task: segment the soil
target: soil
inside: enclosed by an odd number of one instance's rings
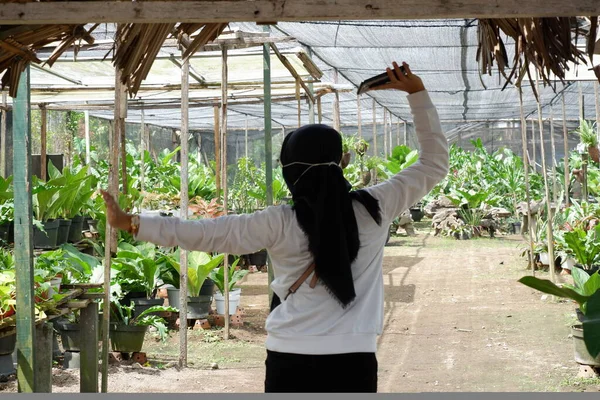
[[[425,222],[418,224],[417,237],[393,237],[386,248],[383,268],[385,287],[385,329],[379,340],[379,392],[475,392],[600,391],[600,380],[596,378],[578,378],[579,366],[574,360],[569,326],[576,321],[574,304],[545,296],[517,282],[520,277],[528,274],[526,260],[519,255],[526,245],[518,235],[462,241],[431,236]],[[135,364],[110,366],[108,392],[145,392],[262,392],[264,387],[264,322],[268,312],[267,273],[250,273],[242,286],[241,303],[246,312],[243,328],[232,328],[229,341],[223,339],[223,329],[188,332],[188,369],[177,369],[179,332],[173,332],[166,344],[161,343],[149,333],[144,345],[149,361],[145,366]],[[54,392],[79,392],[79,371],[54,368]],[[0,385],[0,391],[15,392],[16,384],[14,380]],[[548,273],[537,271],[535,276],[548,278]]]

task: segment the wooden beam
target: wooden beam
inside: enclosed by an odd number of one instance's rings
[[[54,332],[52,323],[46,322],[36,325],[36,334],[34,346],[36,350],[35,369],[35,393],[52,393],[52,367],[53,361],[52,357],[53,339]]]
[[[189,110],[188,105],[189,101],[189,59],[186,59],[181,66],[181,83],[182,87],[181,96],[181,123],[180,138],[181,148],[180,152],[181,156],[180,197],[180,218],[184,220],[188,219],[189,188],[188,181],[189,177],[188,173],[189,147],[189,131],[188,126]],[[179,319],[180,323],[179,332],[179,368],[187,367],[187,360],[188,356],[187,347],[187,315],[188,285],[188,252],[180,248],[180,302]]]
[[[282,63],[290,73],[302,87],[308,97],[309,97],[310,101],[314,102],[314,97],[310,89],[302,79],[298,73],[291,64],[285,56],[281,54],[277,47],[274,43],[270,43],[271,48]]]
[[[164,23],[255,22],[302,21],[329,20],[369,20],[414,19],[541,17],[563,16],[600,15],[600,3],[596,0],[581,0],[570,2],[555,0],[507,0],[491,4],[486,0],[468,0],[456,1],[424,0],[405,2],[399,8],[397,2],[390,0],[372,0],[368,2],[357,0],[257,0],[253,1],[233,0],[152,1],[147,2],[97,1],[92,2],[79,0],[66,3],[54,1],[46,2],[6,3],[0,4],[0,23],[5,24],[79,24],[91,22],[102,23]]]
[[[93,301],[80,311],[80,331],[86,334],[81,336],[82,342],[80,356],[80,393],[98,393],[98,371],[99,361],[98,342],[99,333],[98,316],[99,304]]]
[[[41,134],[41,143],[40,158],[41,170],[40,177],[43,181],[47,181],[47,110],[45,105],[40,105],[41,115],[41,124],[40,128]]]
[[[16,302],[19,306],[19,311],[16,315],[17,343],[17,375],[19,392],[32,393],[35,388],[35,373],[36,357],[34,345],[35,341],[35,323],[33,245],[31,175],[31,124],[29,83],[30,85],[30,70],[28,66],[20,75],[17,96],[14,101],[13,112],[13,163],[14,185],[14,211],[15,241],[14,252],[16,279]]]

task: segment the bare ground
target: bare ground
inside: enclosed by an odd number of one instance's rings
[[[463,241],[434,237],[424,227],[415,238],[393,238],[385,252],[383,271],[386,293],[384,334],[379,339],[379,392],[463,392],[600,391],[600,380],[577,378],[579,367],[574,361],[569,325],[575,321],[574,304],[548,298],[518,283],[517,279],[526,274],[524,259],[519,256],[525,245],[518,236]],[[111,366],[109,376],[109,392],[262,392],[264,377],[264,321],[268,312],[267,273],[250,274],[243,286],[242,305],[246,311],[244,328],[231,330],[231,340],[223,340],[223,330],[189,331],[188,353],[189,369],[177,370],[178,334],[174,333],[166,344],[160,343],[149,334],[144,346],[151,362],[145,367],[136,365]],[[55,368],[53,392],[79,392],[78,371]],[[0,385],[0,391],[16,392],[15,380]],[[540,277],[548,274],[537,272]]]

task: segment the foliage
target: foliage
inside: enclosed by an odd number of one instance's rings
[[[246,270],[236,270],[237,263],[239,262],[239,258],[228,268],[229,272],[228,289],[229,291],[233,290],[234,286],[250,271]],[[221,264],[221,267],[217,269],[212,270],[210,274],[210,278],[215,284],[221,293],[224,294],[225,290],[225,266]]]
[[[198,297],[205,280],[216,267],[221,264],[224,258],[223,254],[212,256],[208,253],[192,251],[188,253],[188,274],[187,272],[188,295],[192,297]],[[161,259],[161,277],[164,283],[173,285],[175,288],[179,288],[180,278],[180,252],[179,248],[174,254],[168,255]]]
[[[156,328],[161,341],[165,342],[168,337],[168,331],[166,321],[161,317],[153,314],[164,312],[180,312],[177,308],[169,306],[154,306],[144,311],[137,316],[133,317],[133,311],[135,306],[133,300],[129,306],[123,305],[117,301],[112,302],[111,313],[115,320],[124,325],[133,326],[152,326]]]
[[[156,250],[154,245],[150,243],[146,243],[135,246],[128,243],[123,242],[118,245],[117,257],[113,261],[113,268],[118,271],[115,281],[119,283],[124,292],[145,292],[148,299],[151,298],[158,285],[160,269],[156,257]]]
[[[564,233],[564,238],[567,245],[573,252],[577,261],[587,269],[589,269],[600,261],[600,225],[596,225],[594,229],[585,230],[578,227],[570,231]]]
[[[587,147],[594,147],[598,145],[598,140],[596,130],[596,123],[592,124],[585,120],[581,118],[579,127],[574,131],[579,135],[581,143]]]
[[[386,167],[393,176],[398,173],[402,170],[415,163],[418,159],[419,155],[418,150],[411,150],[408,146],[404,145],[400,145],[395,147],[392,151],[392,155],[388,157],[387,162],[384,163]]]

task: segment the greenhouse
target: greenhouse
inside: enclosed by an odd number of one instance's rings
[[[266,323],[272,300],[273,262],[267,248],[244,254],[189,250],[139,241],[132,233],[110,226],[101,190],[107,190],[127,213],[201,221],[248,214],[294,203],[283,174],[279,155],[286,137],[306,124],[327,124],[342,134],[342,174],[354,190],[373,187],[418,164],[422,153],[412,112],[404,93],[390,90],[359,91],[362,83],[404,60],[425,84],[449,147],[449,172],[430,192],[394,218],[383,252],[383,332],[377,336],[378,392],[597,392],[600,388],[600,79],[599,5],[589,1],[544,7],[538,0],[482,8],[476,0],[439,6],[432,0],[400,10],[389,0],[360,4],[351,0],[315,2],[177,0],[149,2],[47,0],[0,4],[0,72],[2,76],[0,143],[0,393],[54,392],[151,393],[159,392],[258,393],[265,391]]]

